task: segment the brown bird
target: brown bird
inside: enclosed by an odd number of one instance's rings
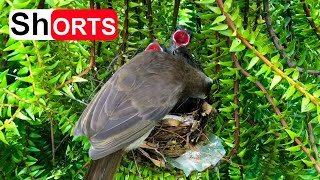
[[[205,98],[211,87],[213,81],[204,74],[190,65],[182,58],[174,56],[164,52],[155,51],[151,50],[140,53],[121,67],[108,81],[101,89],[86,108],[80,118],[74,132],[75,136],[84,135],[90,137],[91,146],[89,152],[89,156],[94,160],[87,173],[85,179],[101,179],[112,180],[119,164],[120,164],[123,153],[139,147],[148,136],[155,126],[175,105],[179,99],[186,99],[190,97],[199,98]]]

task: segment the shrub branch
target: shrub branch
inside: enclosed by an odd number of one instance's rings
[[[316,105],[320,106],[320,102],[316,100],[317,99],[308,92],[301,86],[279,69],[272,64],[269,60],[253,47],[237,30],[235,25],[232,21],[229,15],[229,14],[224,11],[224,5],[222,1],[223,0],[219,0],[217,1],[223,15],[225,15],[227,24],[228,24],[231,29],[235,32],[236,32],[236,37],[238,37],[245,46],[251,50],[266,64],[275,72],[280,76],[285,79],[293,86],[299,91],[313,103]]]
[[[263,0],[264,9],[265,15],[265,22],[267,26],[268,31],[272,38],[272,41],[274,45],[279,52],[282,58],[286,59],[287,61],[288,66],[291,68],[295,68],[296,66],[296,62],[293,62],[289,56],[285,51],[283,47],[280,45],[278,36],[276,34],[273,28],[272,27],[270,15],[269,8],[269,1],[267,0]],[[300,67],[297,67],[300,73],[307,72],[305,73],[317,75],[320,74],[320,71],[316,70],[306,70]]]
[[[280,121],[282,125],[285,129],[289,129],[289,127],[287,123],[284,119],[280,110],[276,105],[273,99],[267,91],[265,87],[260,82],[256,80],[255,83],[258,88],[263,92],[265,96],[268,101],[272,106],[277,116],[281,117]],[[316,162],[315,158],[309,153],[309,151],[300,140],[299,138],[294,138],[294,140],[300,147],[305,153],[308,157],[314,164],[314,166],[318,173],[320,174],[320,167]],[[239,63],[236,57],[232,55],[231,57],[234,62],[235,67],[241,70],[240,71],[240,72],[247,77],[251,77],[251,75],[246,71],[245,71]],[[229,40],[227,41],[230,41],[230,38],[228,38]]]
[[[173,32],[176,27],[178,15],[180,4],[180,0],[175,0],[174,6],[173,19],[173,20],[172,26]]]
[[[147,8],[148,25],[149,31],[149,37],[150,41],[152,41],[154,37],[153,36],[153,30],[152,26],[153,24],[152,9],[151,0],[146,0]]]
[[[309,22],[309,23],[313,29],[315,33],[319,40],[320,40],[320,32],[316,26],[316,25],[311,16],[310,9],[309,9],[305,0],[301,0],[302,3],[303,1],[303,8],[306,15],[307,19]]]
[[[81,77],[85,75],[90,72],[90,70],[94,67],[95,63],[95,44],[93,44],[93,47],[91,49],[91,56],[90,60],[89,67],[84,70],[84,71],[77,75],[79,77]],[[60,89],[66,85],[67,85],[73,82],[73,79],[70,79],[66,81],[67,82],[62,83],[56,87],[56,89]]]

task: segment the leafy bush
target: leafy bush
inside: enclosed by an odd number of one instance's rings
[[[255,1],[238,1],[226,0],[223,5],[221,0],[205,0],[196,2],[187,0],[181,2],[178,13],[178,24],[186,24],[195,32],[190,48],[202,64],[206,73],[217,82],[212,88],[213,105],[218,111],[218,116],[209,120],[207,129],[223,139],[226,150],[229,154],[215,170],[210,169],[202,173],[194,173],[190,179],[318,179],[320,171],[318,157],[320,111],[319,91],[320,49],[320,39],[319,26],[320,4],[317,0],[303,1],[294,0],[281,2]],[[42,7],[47,8],[68,8],[85,9],[90,8],[90,1],[40,1],[32,0],[26,1],[0,1],[0,48],[2,52],[0,65],[0,179],[10,179],[14,177],[21,179],[81,179],[90,161],[87,152],[90,145],[88,140],[82,137],[74,138],[70,135],[83,109],[100,87],[116,69],[145,48],[150,41],[157,38],[161,44],[168,45],[170,35],[175,25],[174,2],[154,0],[131,2],[95,1],[96,7],[116,9],[119,17],[119,37],[114,41],[95,42],[95,55],[92,59],[93,42],[83,41],[17,41],[8,36],[8,18],[10,10],[23,8],[34,9]],[[146,162],[136,167],[134,162],[124,159],[117,175],[118,179],[136,179],[140,176],[150,179],[185,179],[180,171],[155,168]]]

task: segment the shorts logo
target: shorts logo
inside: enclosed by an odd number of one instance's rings
[[[10,12],[9,21],[9,32],[11,37],[17,40],[113,40],[117,37],[118,31],[118,20],[117,13],[113,10],[45,10],[42,9],[38,10],[15,10]]]

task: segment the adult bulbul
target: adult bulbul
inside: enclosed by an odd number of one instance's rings
[[[179,99],[186,99],[190,97],[199,98],[205,98],[211,87],[213,81],[203,73],[190,65],[181,57],[171,55],[167,53],[155,50],[149,50],[138,54],[132,59],[121,67],[115,73],[101,89],[86,108],[82,114],[75,128],[74,135],[85,135],[90,138],[91,146],[89,152],[89,156],[94,160],[87,173],[85,179],[101,179],[112,180],[119,164],[123,153],[140,146],[148,136],[155,126],[175,105]]]

